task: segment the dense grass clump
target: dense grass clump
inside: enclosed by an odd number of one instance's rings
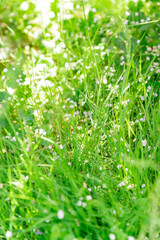
[[[160,1],[139,0],[121,1],[102,0],[86,1],[70,0],[32,0],[20,1],[10,0],[6,2],[1,0],[0,5],[0,155],[0,239],[41,240],[151,240],[160,239],[160,136],[160,36]]]

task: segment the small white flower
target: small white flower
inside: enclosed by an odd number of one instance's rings
[[[157,93],[153,92],[153,96],[157,97],[159,95]]]
[[[51,41],[43,40],[42,41],[43,45],[49,48],[54,48],[55,46],[55,40],[49,40]]]
[[[116,215],[116,211],[114,210],[113,209],[113,214]]]
[[[147,92],[150,92],[151,90],[151,86],[148,86],[147,88]]]
[[[92,196],[91,195],[87,195],[89,196],[86,196],[86,199],[89,200],[87,201],[92,200]]]
[[[124,186],[125,186],[125,183],[124,182],[120,182],[118,185],[119,187]]]
[[[112,233],[110,234],[109,235],[110,240],[115,240],[116,238],[116,236]]]
[[[6,238],[11,238],[12,236],[12,232],[11,231],[7,231],[6,234]]]
[[[92,10],[91,11],[95,13],[96,12],[96,8],[92,8]]]
[[[141,123],[142,122],[145,122],[145,118],[140,118]]]
[[[77,203],[77,206],[81,206],[82,205],[82,201],[80,199]]]
[[[3,71],[4,72],[6,73],[8,70],[7,68],[4,68]]]
[[[63,145],[61,143],[59,147],[61,148],[59,149],[63,149]]]
[[[124,24],[127,25],[129,21],[127,19],[126,21],[125,19]]]
[[[64,9],[67,10],[73,10],[73,3],[69,1],[68,1],[64,3]]]
[[[42,135],[46,135],[46,133],[43,129],[39,129],[39,134]]]
[[[120,169],[122,166],[122,164],[120,164],[116,166],[118,167],[116,168]]]
[[[82,201],[82,206],[85,207],[87,206],[87,203],[83,202]]]
[[[127,11],[124,13],[128,16],[130,16],[130,13]]]
[[[15,135],[12,139],[12,141],[16,141]]]
[[[39,88],[40,86],[45,87],[50,87],[54,86],[54,83],[53,83],[48,80],[45,80],[43,79],[39,81],[38,84]]]
[[[142,140],[143,147],[145,147],[147,144],[147,140],[145,139],[146,140]]]
[[[59,210],[57,214],[57,215],[59,219],[63,219],[64,217],[64,211],[63,210]]]
[[[103,84],[107,84],[107,80],[104,76],[103,80]]]
[[[48,14],[50,18],[54,18],[55,17],[55,13],[52,11],[51,10]]]
[[[143,102],[145,99],[145,97],[144,96],[140,96],[140,98]]]
[[[7,90],[10,95],[13,95],[15,90],[9,87],[7,87]]]
[[[33,113],[35,117],[38,117],[39,115],[38,110],[34,110],[34,113]],[[35,132],[36,134],[38,131],[38,129],[36,129]]]
[[[63,92],[63,88],[62,88],[59,86],[58,88],[61,93]]]
[[[1,150],[3,151],[1,152],[6,153],[6,150],[4,149]]]
[[[68,70],[70,70],[70,67],[68,62],[65,63],[65,68]]]
[[[134,240],[136,239],[132,236],[130,236],[129,235],[128,240]]]
[[[26,2],[22,2],[21,6],[20,4],[20,9],[24,11],[27,11],[29,7],[29,4]]]

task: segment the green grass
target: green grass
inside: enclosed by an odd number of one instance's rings
[[[160,75],[159,61],[160,57],[160,5],[158,1],[111,1],[107,0],[83,1],[54,1],[39,2],[36,7],[35,1],[21,1],[9,0],[0,2],[0,43],[0,173],[0,239],[43,240],[149,240],[160,239],[160,147]]]

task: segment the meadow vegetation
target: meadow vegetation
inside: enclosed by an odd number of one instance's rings
[[[6,1],[0,0],[0,7],[0,239],[39,240],[155,240],[160,238],[160,111],[160,2],[155,0],[73,0],[10,0]]]

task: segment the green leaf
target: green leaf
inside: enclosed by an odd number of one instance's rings
[[[74,235],[70,234],[67,234],[64,238],[64,240],[70,240],[75,238]]]
[[[9,78],[8,79],[6,83],[8,87],[10,87],[14,89],[18,87],[19,85],[20,84],[16,81],[20,79],[24,80],[24,76],[23,72],[19,67],[15,67],[15,69],[14,71],[14,67],[10,67],[12,66],[8,67],[8,70],[5,75]]]
[[[26,112],[24,109],[20,109],[22,110],[19,110],[20,117],[25,121],[25,124],[29,125],[33,125],[35,118],[33,114],[33,110],[31,109],[26,110]]]
[[[9,105],[8,102],[8,98],[10,95],[6,92],[0,92],[0,127],[4,127],[6,125],[7,121],[5,114],[5,113],[7,110]]]
[[[6,92],[0,92],[0,103],[4,102],[2,101],[7,101],[7,100],[10,95]]]

